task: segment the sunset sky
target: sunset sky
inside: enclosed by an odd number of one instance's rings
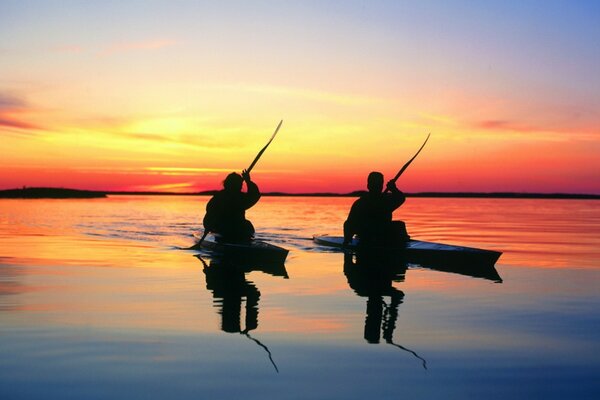
[[[600,1],[55,1],[0,1],[0,189],[28,186],[50,186],[108,190],[152,190],[188,192],[218,188],[226,173],[246,168],[283,118],[282,130],[254,169],[253,178],[263,191],[314,192],[345,192],[364,188],[367,172],[377,169],[391,178],[432,132],[428,145],[397,183],[406,192],[433,191],[499,191],[600,193]]]

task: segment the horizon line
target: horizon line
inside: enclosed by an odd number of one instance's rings
[[[454,192],[440,191],[426,191],[422,192],[404,193],[406,197],[443,198],[488,198],[555,199],[600,199],[600,194],[554,192],[550,193],[528,192],[510,192],[504,191],[480,192],[476,191],[472,192],[458,191]],[[17,195],[24,192],[39,192],[48,194],[61,192],[71,194],[73,198],[79,193],[83,194],[90,193],[101,195],[143,195],[172,196],[211,196],[220,190],[209,190],[192,192],[137,191],[109,190],[89,190],[58,187],[21,187],[23,188],[5,189],[0,190],[0,198],[7,194]],[[312,192],[292,193],[275,191],[271,192],[264,192],[260,195],[267,197],[357,197],[368,192],[364,190],[358,190],[344,193],[330,192]]]

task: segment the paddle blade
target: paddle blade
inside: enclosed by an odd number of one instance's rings
[[[203,234],[202,236],[197,243],[190,247],[190,249],[200,249],[202,243],[206,237],[208,235],[209,231],[208,229],[205,229]]]

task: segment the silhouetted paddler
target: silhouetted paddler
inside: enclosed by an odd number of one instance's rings
[[[250,240],[253,236],[255,231],[253,225],[245,216],[245,211],[253,206],[257,203],[261,196],[258,186],[252,181],[248,171],[244,170],[241,175],[236,173],[229,174],[223,182],[223,189],[214,195],[208,203],[206,207],[206,213],[203,220],[205,230],[216,233],[222,236],[224,240],[231,241],[243,241]],[[242,192],[243,182],[246,182],[247,192]]]
[[[394,180],[389,181],[386,187],[390,193],[383,193],[383,186],[384,178],[381,172],[370,172],[367,184],[368,192],[355,201],[344,224],[344,243],[349,243],[356,234],[362,243],[382,245],[401,240],[406,240],[408,237],[403,221],[392,222],[392,213],[405,202],[405,195],[397,188]]]

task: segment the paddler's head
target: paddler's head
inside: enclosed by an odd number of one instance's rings
[[[382,192],[383,189],[384,177],[382,173],[373,171],[368,175],[368,179],[367,186],[369,192],[378,194]]]
[[[241,175],[237,173],[233,172],[228,175],[223,182],[223,186],[226,192],[240,192],[242,188],[243,179]]]

